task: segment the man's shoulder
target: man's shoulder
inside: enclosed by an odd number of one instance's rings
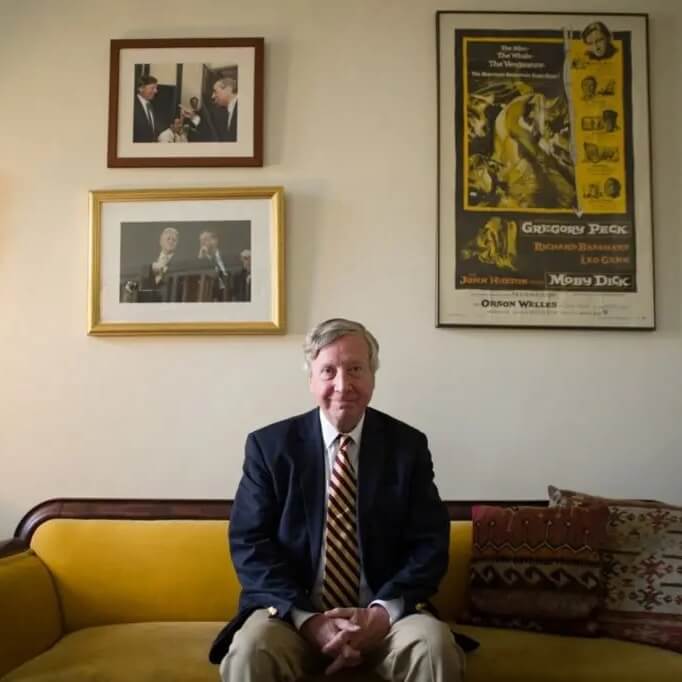
[[[290,433],[303,432],[314,424],[314,420],[319,419],[317,408],[307,412],[280,420],[261,427],[255,430],[248,435],[254,437],[258,440],[265,439],[269,440],[274,439],[286,438]]]
[[[401,433],[401,436],[422,439],[426,437],[424,433],[415,427],[388,414],[373,408],[367,408],[367,415],[366,426],[379,426],[387,432]]]

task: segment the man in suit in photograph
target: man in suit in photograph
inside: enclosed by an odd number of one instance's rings
[[[240,258],[242,265],[241,269],[234,274],[232,278],[232,301],[251,301],[251,253],[250,249],[243,249],[240,254]]]
[[[362,324],[344,319],[330,319],[315,327],[307,336],[304,349],[310,389],[319,407],[310,412],[269,425],[247,436],[242,478],[232,508],[229,533],[231,556],[242,587],[238,615],[220,632],[211,649],[210,660],[219,664],[222,682],[292,682],[302,677],[363,665],[388,681],[460,682],[465,658],[447,625],[431,615],[427,599],[435,593],[448,564],[449,519],[434,482],[433,466],[425,434],[369,406],[378,366],[378,342]]]
[[[216,127],[216,131],[220,141],[235,142],[237,138],[238,112],[238,93],[236,79],[226,77],[216,81],[213,87],[212,100],[217,106],[225,109],[226,115],[223,119]]]
[[[138,80],[136,94],[134,102],[133,142],[157,142],[158,136],[161,132],[157,115],[153,105],[153,101],[158,91],[158,82],[156,78],[150,75],[143,75]]]
[[[230,300],[232,296],[231,275],[223,259],[219,246],[219,237],[215,232],[207,230],[200,233],[199,240],[199,249],[197,257],[199,261],[199,269],[207,268],[213,270],[216,275],[217,287],[213,293],[212,300],[224,302]]]

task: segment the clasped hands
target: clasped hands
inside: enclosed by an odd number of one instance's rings
[[[387,611],[380,604],[367,608],[336,608],[313,616],[304,623],[300,631],[303,636],[324,654],[334,659],[324,672],[327,676],[347,667],[354,667],[362,663],[364,655],[378,646],[390,630],[390,619]]]

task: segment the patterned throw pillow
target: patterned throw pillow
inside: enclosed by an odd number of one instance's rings
[[[607,636],[650,644],[682,652],[682,508],[651,501],[602,498],[549,486],[550,504],[560,508],[588,508],[592,505],[608,504],[609,514],[606,542],[602,553],[606,584],[606,599],[603,610],[599,614],[600,631]]]
[[[598,634],[595,616],[603,601],[603,582],[599,551],[605,539],[605,529],[608,519],[608,508],[571,508],[563,509],[475,506],[472,511],[474,536],[470,576],[470,606],[467,621],[473,624],[528,629],[537,631],[589,636]]]

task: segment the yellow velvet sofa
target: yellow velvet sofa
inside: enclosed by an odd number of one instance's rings
[[[217,682],[218,669],[207,661],[208,647],[223,623],[235,612],[239,587],[230,560],[226,539],[230,502],[211,501],[53,500],[37,506],[22,519],[12,540],[0,545],[0,682]],[[602,638],[588,639],[458,625],[457,629],[481,641],[481,648],[467,657],[467,682],[682,682],[682,655],[659,648]],[[435,602],[443,615],[454,622],[465,603],[472,534],[469,503],[448,503],[451,513],[451,562]],[[354,671],[333,679],[366,681],[374,677]]]

